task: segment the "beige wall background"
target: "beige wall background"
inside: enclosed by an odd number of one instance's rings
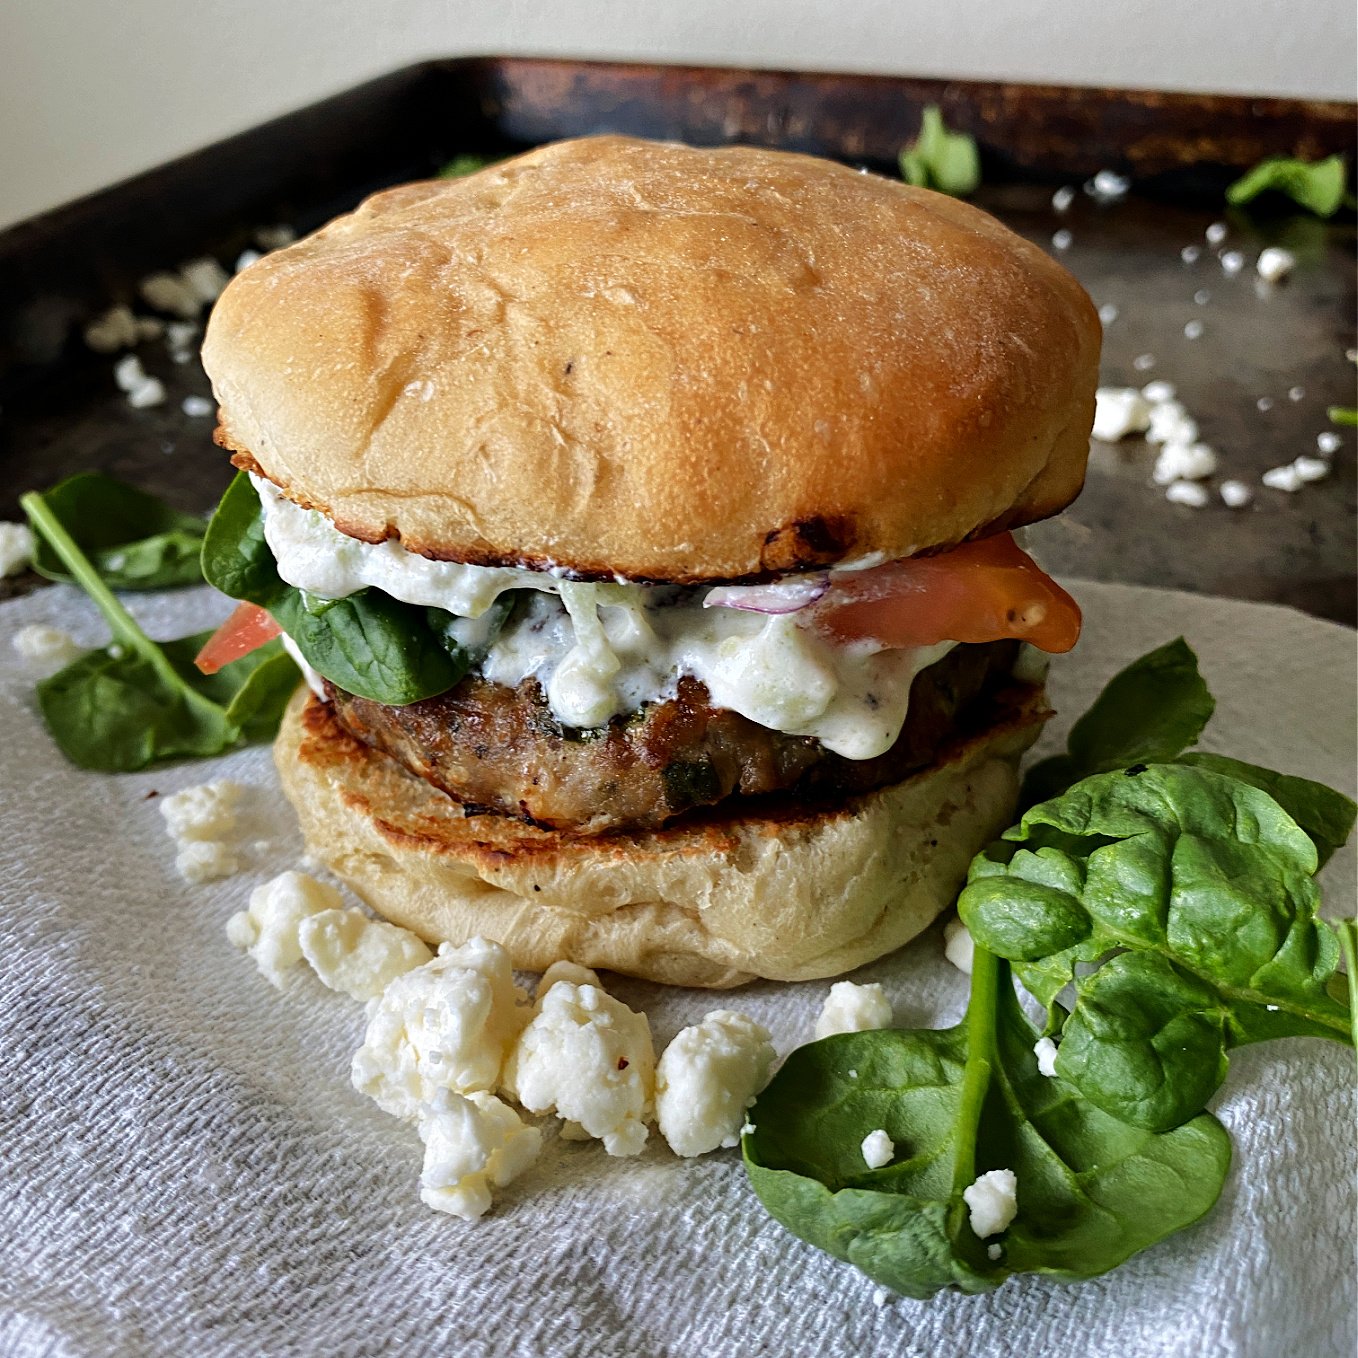
[[[1354,99],[1358,23],[1353,0],[850,0],[404,0],[386,4],[368,0],[0,0],[0,225],[7,224],[394,68],[431,56],[486,54],[555,55],[1037,81]]]

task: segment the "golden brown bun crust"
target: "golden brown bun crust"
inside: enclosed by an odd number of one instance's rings
[[[758,977],[796,981],[840,974],[904,945],[953,902],[972,856],[1010,821],[1017,794],[1015,765],[1047,716],[1039,687],[993,732],[957,749],[947,763],[830,811],[732,816],[626,837],[575,837],[492,816],[468,816],[449,798],[343,732],[327,706],[301,690],[284,717],[274,752],[283,787],[298,812],[309,851],[381,914],[434,943],[484,936],[503,943],[517,967],[540,971],[560,959],[668,983],[722,989]]]
[[[690,582],[753,577],[880,553],[892,559],[1049,516],[1075,497],[1084,479],[1101,329],[1081,285],[1041,251],[969,204],[811,157],[742,147],[709,150],[609,136],[556,143],[458,180],[415,183],[381,193],[311,236],[256,263],[233,280],[213,310],[202,355],[222,410],[218,439],[303,504],[324,510],[345,531],[372,542],[396,535],[411,551],[481,564],[556,564],[582,574]]]

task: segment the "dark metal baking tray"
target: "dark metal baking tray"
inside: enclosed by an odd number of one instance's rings
[[[1353,106],[1334,103],[890,78],[489,58],[426,62],[264,125],[0,233],[0,517],[13,518],[19,492],[95,466],[154,489],[184,509],[207,510],[230,476],[224,457],[210,445],[210,420],[182,414],[182,397],[210,392],[198,364],[173,365],[157,342],[142,346],[143,363],[170,389],[166,405],[134,411],[113,384],[111,357],[90,352],[79,338],[83,324],[115,302],[133,302],[144,275],[208,253],[228,265],[260,226],[284,221],[305,232],[380,186],[427,175],[458,151],[501,154],[557,137],[612,130],[709,144],[740,141],[812,151],[887,171],[928,103],[939,103],[949,124],[974,132],[982,148],[985,183],[975,200],[1045,248],[1062,227],[1073,237],[1062,257],[1097,300],[1119,308],[1105,335],[1104,382],[1137,385],[1156,377],[1173,381],[1230,475],[1256,484],[1249,510],[1172,506],[1149,481],[1153,454],[1138,441],[1096,448],[1085,493],[1069,513],[1036,531],[1045,562],[1061,573],[1289,603],[1325,617],[1354,621],[1354,431],[1345,429],[1332,476],[1291,496],[1256,486],[1262,470],[1313,450],[1329,404],[1354,404],[1354,221],[1225,213],[1221,189],[1243,168],[1268,154],[1355,153]],[[1282,287],[1257,289],[1250,269],[1228,277],[1202,238],[1211,221],[1229,222],[1228,245],[1252,259],[1264,245],[1283,240],[1298,255],[1298,268]],[[1050,206],[1054,186],[1079,183],[1103,167],[1133,173],[1137,188],[1126,200],[1103,207],[1081,193],[1064,216]],[[1184,245],[1204,247],[1196,263],[1182,261]],[[0,594],[32,585],[24,578],[0,583]],[[1197,340],[1183,330],[1193,320],[1203,324]]]

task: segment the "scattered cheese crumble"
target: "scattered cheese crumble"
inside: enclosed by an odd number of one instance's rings
[[[861,1152],[867,1167],[874,1170],[888,1165],[895,1156],[895,1145],[885,1130],[877,1129],[870,1132],[861,1143]]]
[[[683,1157],[697,1156],[718,1148],[738,1146],[745,1114],[768,1079],[776,1055],[769,1032],[744,1014],[724,1009],[708,1013],[699,1024],[683,1029],[670,1043],[657,1064],[655,1105],[659,1130],[675,1153]]]
[[[418,1128],[425,1150],[421,1179],[421,1200],[432,1209],[470,1220],[483,1216],[491,1204],[491,1186],[503,1187],[527,1169],[539,1154],[542,1136],[538,1128],[524,1124],[514,1110],[487,1091],[476,1091],[463,1095],[440,1087],[431,1102],[419,1109]]]
[[[1016,1176],[1011,1169],[995,1169],[980,1175],[976,1181],[963,1191],[963,1198],[969,1210],[969,1225],[980,1240],[1004,1232],[1013,1221],[1017,1213]]]
[[[944,928],[945,956],[957,969],[968,975],[972,972],[974,957],[974,942],[968,930],[959,918],[955,917],[948,921]]]
[[[31,563],[34,547],[33,537],[30,529],[26,523],[10,522],[0,522],[0,577],[12,576],[26,571]]]
[[[31,665],[40,667],[55,672],[76,660],[84,653],[84,649],[65,631],[43,624],[31,624],[20,629],[12,638],[12,645],[22,658]]]
[[[354,1087],[392,1115],[414,1121],[442,1088],[463,1094],[496,1089],[506,1054],[529,1012],[514,981],[508,955],[499,944],[477,937],[462,946],[441,950],[438,957],[393,979],[371,1007],[364,1042],[352,1059],[351,1076]]]
[[[235,914],[227,923],[227,937],[234,946],[250,953],[260,973],[276,987],[281,988],[286,973],[303,959],[299,936],[302,921],[309,916],[341,907],[342,901],[335,888],[303,873],[289,871],[256,888],[251,894],[247,910]],[[210,849],[222,847],[198,841]],[[195,846],[192,842],[184,847],[186,851]]]
[[[1295,268],[1296,258],[1290,251],[1279,247],[1269,247],[1261,252],[1256,263],[1256,271],[1260,278],[1269,283],[1277,283]]]
[[[833,984],[815,1024],[815,1036],[817,1040],[836,1034],[889,1028],[893,1018],[891,1005],[878,982],[862,985],[846,981]]]
[[[225,840],[235,833],[238,827],[238,810],[245,788],[232,780],[216,780],[209,783],[191,787],[160,799],[159,808],[168,830],[176,839],[194,841]]]
[[[430,948],[412,932],[388,922],[371,919],[359,909],[328,909],[301,919],[298,936],[302,954],[324,985],[362,1002],[376,998],[399,976],[431,961],[434,955]]]
[[[647,1121],[653,1114],[655,1061],[648,1019],[594,985],[556,981],[539,998],[538,1011],[521,1034],[505,1066],[504,1084],[527,1110],[540,1113],[553,1111],[577,1129],[567,1128],[562,1135],[600,1138],[609,1155],[628,1156],[640,1153],[648,1136]]]
[[[176,868],[182,878],[191,884],[198,885],[232,876],[240,871],[242,864],[238,853],[229,845],[219,841],[195,840],[181,842],[176,858]]]
[[[168,831],[177,843],[176,867],[183,879],[196,885],[230,876],[239,871],[243,863],[232,841],[238,832],[238,807],[245,790],[243,786],[230,780],[217,780],[211,783],[191,787],[161,799],[159,806]]]
[[[1092,436],[1097,440],[1105,442],[1117,442],[1129,434],[1143,433],[1150,427],[1151,406],[1142,393],[1134,388],[1099,388],[1096,392],[1096,402]]]
[[[1039,1072],[1043,1077],[1052,1078],[1056,1076],[1055,1062],[1057,1053],[1057,1046],[1050,1037],[1044,1036],[1038,1039],[1033,1048]]]

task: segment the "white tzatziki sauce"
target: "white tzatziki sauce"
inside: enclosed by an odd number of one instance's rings
[[[295,506],[262,478],[253,478],[263,506],[265,536],[285,582],[320,599],[337,599],[371,586],[409,604],[439,608],[464,618],[479,618],[503,591],[536,591],[516,609],[482,661],[481,672],[490,681],[512,687],[531,677],[541,684],[554,717],[567,727],[587,729],[602,725],[615,715],[675,696],[679,679],[686,674],[705,684],[712,702],[773,730],[816,738],[829,750],[849,759],[868,759],[891,749],[905,721],[912,679],[957,644],[949,640],[923,648],[884,650],[869,642],[837,644],[803,622],[801,613],[769,615],[724,607],[702,608],[702,592],[644,585],[575,583],[546,571],[442,563],[408,551],[394,540],[372,545],[339,532],[323,514]]]

